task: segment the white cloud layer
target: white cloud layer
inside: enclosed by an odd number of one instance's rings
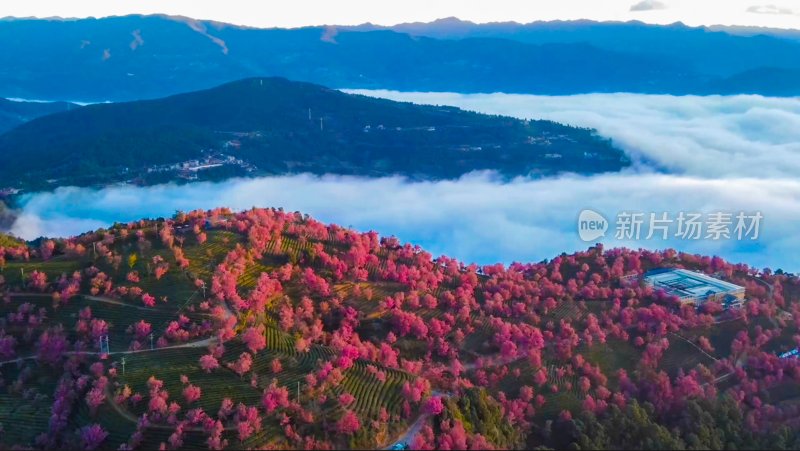
[[[667,5],[661,1],[655,0],[643,0],[636,3],[631,6],[630,9],[631,12],[635,12],[650,11],[667,9]]]
[[[664,175],[644,167],[622,173],[587,177],[567,176],[534,180],[520,179],[503,183],[488,174],[473,174],[454,181],[412,182],[399,178],[368,179],[349,177],[304,175],[142,188],[115,187],[98,190],[71,188],[27,196],[23,214],[12,231],[30,240],[40,235],[59,236],[75,234],[112,223],[147,217],[168,216],[179,210],[228,206],[235,209],[272,206],[305,212],[321,220],[397,236],[403,240],[418,243],[435,254],[447,254],[469,262],[536,261],[587,247],[577,234],[577,217],[583,208],[596,210],[612,221],[620,211],[651,213],[669,212],[674,219],[678,212],[762,212],[759,240],[661,240],[615,241],[613,223],[604,244],[656,248],[670,247],[705,254],[715,254],[752,265],[798,271],[800,207],[800,181],[796,176],[800,163],[800,100],[742,96],[709,98],[630,95],[626,94],[558,97],[493,95],[413,94],[382,93],[389,97],[459,105],[484,112],[510,114],[522,117],[547,117],[576,125],[593,126],[632,153],[653,160],[673,173]]]
[[[705,178],[736,177],[796,177],[800,170],[800,98],[774,98],[750,95],[722,96],[680,96],[628,94],[593,94],[566,96],[545,96],[501,94],[413,93],[390,91],[350,90],[359,93],[392,99],[419,103],[452,105],[475,111],[533,119],[544,118],[571,125],[595,128],[604,136],[613,137],[614,143],[635,157],[643,157],[668,172]]]
[[[747,8],[747,12],[751,13],[760,14],[783,15],[794,15],[798,14],[792,9],[788,7],[781,6],[773,4],[769,4],[765,5],[757,5],[751,6]]]
[[[653,248],[675,247],[686,251],[714,254],[760,266],[781,266],[788,269],[800,269],[794,256],[800,252],[796,225],[800,219],[800,180],[737,179],[713,180],[667,175],[643,174],[613,174],[590,177],[567,177],[499,183],[487,174],[474,174],[455,181],[427,182],[409,182],[399,178],[368,179],[330,176],[321,178],[308,175],[227,181],[216,184],[168,185],[144,188],[117,187],[100,190],[65,188],[31,197],[12,232],[28,238],[44,235],[55,236],[78,233],[119,221],[127,221],[145,217],[169,216],[176,211],[227,206],[236,209],[272,206],[301,211],[322,220],[365,230],[374,229],[385,235],[394,234],[404,240],[420,244],[433,253],[451,255],[467,261],[483,263],[539,260],[586,247],[577,234],[577,218],[581,209],[589,208],[602,213],[612,221],[612,229],[604,241],[608,246],[622,245]],[[673,218],[679,212],[762,212],[761,235],[757,241],[669,240],[617,241],[613,239],[614,219],[620,211],[669,212]]]

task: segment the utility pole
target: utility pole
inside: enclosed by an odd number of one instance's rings
[[[327,415],[321,415],[323,420],[323,429],[326,442],[328,439],[328,430],[327,419]],[[315,402],[316,404],[316,399]]]
[[[109,340],[108,335],[104,335],[100,337],[100,351],[101,359],[103,359],[110,353]]]

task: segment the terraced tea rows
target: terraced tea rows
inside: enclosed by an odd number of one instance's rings
[[[50,402],[32,402],[18,396],[0,393],[0,448],[9,448],[20,443],[31,443],[37,435],[47,431],[50,414]]]
[[[413,379],[411,375],[401,371],[381,367],[371,362],[357,361],[354,366],[345,372],[345,377],[341,384],[340,389],[350,393],[356,398],[353,408],[368,418],[375,418],[380,412],[382,406],[391,414],[400,414],[403,402],[402,387],[405,382]],[[366,369],[368,365],[376,366],[379,371],[383,371],[387,377],[384,383]]]

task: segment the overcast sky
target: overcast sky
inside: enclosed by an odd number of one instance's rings
[[[366,22],[389,24],[413,21],[426,21],[452,16],[477,22],[503,21],[512,20],[520,22],[563,19],[626,20],[639,20],[652,23],[669,23],[680,21],[690,25],[746,25],[800,29],[800,0],[492,0],[294,0],[290,1],[252,0],[30,0],[22,1],[0,0],[0,16],[77,17],[120,15],[136,13],[164,13],[262,27],[289,27],[326,24],[357,24]]]

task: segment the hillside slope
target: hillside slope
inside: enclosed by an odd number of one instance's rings
[[[5,163],[0,169],[0,176],[10,185],[16,182],[28,187],[71,184],[88,185],[155,176],[154,167],[217,155],[216,160],[238,159],[239,163],[230,166],[250,174],[282,174],[303,172],[378,176],[398,174],[421,179],[453,178],[474,170],[493,169],[505,176],[550,174],[564,172],[592,173],[617,170],[629,163],[623,153],[591,130],[574,128],[547,121],[524,121],[506,117],[482,115],[449,107],[423,106],[348,94],[318,86],[275,78],[252,78],[210,89],[151,101],[90,105],[74,111],[36,119],[0,136],[0,157]]]
[[[683,449],[688,448],[797,449],[800,444],[800,360],[777,356],[797,346],[800,282],[796,276],[669,250],[658,252],[595,248],[537,263],[478,267],[431,254],[393,238],[322,224],[302,214],[262,208],[236,213],[221,209],[124,224],[69,239],[44,240],[32,248],[0,248],[0,412],[0,447],[82,448],[108,450],[125,448],[236,449],[371,449],[402,441],[413,449],[553,448],[558,449]],[[712,301],[699,311],[637,282],[638,276],[655,267],[686,267],[745,286],[748,301],[742,309],[726,311]]]

